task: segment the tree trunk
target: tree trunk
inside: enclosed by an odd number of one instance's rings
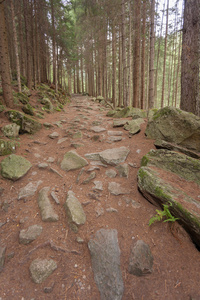
[[[136,21],[135,19],[136,25],[135,41],[134,54],[134,90],[133,103],[133,107],[139,107],[140,93],[139,94],[140,88],[140,48],[141,32],[140,34],[141,18],[141,0],[138,0],[136,5],[136,9],[135,14],[136,12]]]
[[[30,8],[29,1],[27,0],[23,0],[24,8],[24,14],[25,26],[26,44],[27,63],[27,82],[27,86],[31,91],[32,87],[32,55],[31,36],[31,27],[30,29],[31,21]]]
[[[181,109],[199,115],[200,111],[200,104],[199,81],[199,75],[200,53],[200,43],[199,39],[200,35],[200,0],[185,0],[184,17],[183,31],[182,50],[182,61],[181,68],[182,66],[181,75]]]
[[[167,0],[167,9],[166,24],[165,41],[164,55],[163,66],[163,73],[162,90],[161,106],[163,109],[164,105],[165,89],[165,79],[166,67],[166,63],[167,49],[167,45],[168,29],[168,25],[169,9],[169,0]]]
[[[148,1],[144,0],[143,1],[143,16],[142,33],[142,48],[141,65],[141,109],[144,109],[145,107],[145,55],[146,37],[146,2]]]
[[[154,57],[155,39],[154,23],[155,9],[155,0],[151,0],[151,19],[150,38],[150,49],[149,68],[149,99],[148,104],[149,104],[148,108],[150,109],[154,107]]]
[[[13,35],[14,47],[16,59],[16,64],[17,78],[18,86],[18,90],[21,94],[21,87],[20,70],[20,65],[19,58],[18,47],[17,34],[15,20],[15,16],[13,0],[11,0],[11,7],[10,5],[11,11],[12,20],[13,30]]]
[[[5,18],[5,11],[4,2],[0,1],[0,52],[0,73],[2,81],[3,97],[6,105],[10,108],[14,107],[12,90],[11,84],[10,71],[9,65],[10,66],[9,58],[8,43],[7,36],[7,32]]]
[[[116,107],[116,34],[115,23],[113,20],[112,27],[112,102],[114,107]]]
[[[122,0],[122,59],[123,77],[123,103],[124,107],[127,107],[127,74],[126,57],[126,44],[125,27],[125,0]]]

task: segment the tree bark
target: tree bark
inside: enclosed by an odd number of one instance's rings
[[[154,23],[155,9],[155,0],[151,0],[151,19],[150,38],[150,50],[149,69],[149,99],[148,104],[149,104],[148,108],[150,109],[154,107],[154,57],[155,39]]]
[[[3,97],[6,105],[10,108],[14,107],[12,90],[11,84],[10,71],[10,67],[9,54],[8,47],[7,32],[5,18],[5,11],[4,2],[1,1],[0,4],[0,55],[0,73],[2,81]]]
[[[200,53],[200,0],[185,0],[184,16],[183,33],[182,47],[181,80],[181,103],[180,105],[181,109],[199,115],[200,111],[200,104],[199,81],[199,75]]]

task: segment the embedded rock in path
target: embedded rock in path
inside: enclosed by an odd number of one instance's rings
[[[49,138],[54,139],[59,137],[59,134],[56,132],[52,132],[54,133],[49,134]]]
[[[95,132],[95,133],[99,133],[105,131],[106,131],[106,129],[102,127],[98,126],[94,126],[90,128],[92,129],[91,130]]]
[[[138,276],[144,276],[152,273],[153,259],[153,257],[150,248],[144,241],[140,240],[139,240],[136,242],[134,241],[131,247],[131,253],[129,259],[129,265],[128,269],[129,273]]]
[[[19,236],[19,242],[20,244],[24,244],[25,245],[30,243],[36,239],[38,237],[39,237],[42,232],[42,226],[38,225],[33,225],[31,226],[26,229],[21,230]]]
[[[122,299],[124,287],[120,265],[120,252],[117,235],[117,230],[109,230],[101,229],[97,231],[95,237],[89,241],[88,246],[91,256],[92,263],[92,267],[94,274],[94,278],[100,292],[101,298],[103,300],[109,300],[113,299],[118,300]]]
[[[129,168],[128,164],[125,163],[117,166],[116,167],[117,171],[118,170],[120,178],[121,177],[129,178],[128,177],[129,172]]]
[[[91,189],[98,191],[103,191],[103,185],[101,181],[96,181],[92,182],[96,185]]]
[[[18,200],[23,199],[25,199],[34,195],[37,190],[38,186],[44,181],[38,180],[40,181],[32,182],[28,183],[25,187],[21,188],[18,196]]]
[[[6,125],[0,129],[2,130],[2,131],[4,135],[5,136],[9,138],[15,138],[19,136],[19,134],[20,126],[14,123]]]
[[[48,197],[48,193],[50,189],[49,187],[45,187],[40,190],[38,200],[38,206],[39,206],[42,218],[42,221],[47,222],[54,222],[58,221],[59,217],[58,216],[54,211],[51,203]]]
[[[139,118],[134,120],[128,121],[126,125],[124,125],[124,129],[128,131],[129,131],[130,134],[133,135],[139,132],[140,132],[141,128],[140,130],[140,125],[145,122],[144,121],[142,118]]]
[[[83,181],[82,184],[87,184],[96,177],[96,173],[94,171],[92,172],[91,173],[88,178]]]
[[[33,281],[38,284],[43,282],[44,281],[50,276],[57,267],[57,263],[54,260],[50,259],[49,260],[47,259],[41,260],[43,259],[35,259],[31,264],[29,270],[30,268],[30,271]]]
[[[85,154],[85,157],[90,160],[96,161],[100,161],[100,158],[99,153],[87,153],[89,154]]]
[[[115,178],[117,174],[118,173],[114,170],[112,169],[108,169],[110,170],[107,170],[105,174],[106,174],[107,177],[111,178]]]
[[[127,125],[128,120],[126,119],[127,120],[121,119],[117,119],[113,121],[113,128],[118,127],[123,127],[126,123]]]
[[[130,191],[122,187],[121,186],[119,183],[114,182],[110,182],[108,185],[108,189],[110,193],[117,196],[118,195],[129,194],[130,192]]]
[[[109,131],[107,132],[108,136],[122,136],[123,134],[123,132],[121,131]]]
[[[25,175],[29,170],[32,166],[30,162],[28,160],[21,156],[18,156],[14,154],[12,154],[4,159],[1,163],[1,173],[4,178],[10,179],[14,181],[19,179]]]
[[[16,149],[16,143],[13,141],[8,141],[1,139],[0,140],[0,156],[3,156],[8,155],[14,153],[15,153]]]
[[[128,148],[124,147],[119,147],[121,148],[117,148],[109,149],[105,150],[99,153],[100,159],[103,163],[108,164],[114,166],[118,165],[120,163],[125,161],[130,151]]]
[[[42,128],[42,124],[35,120],[18,111],[12,110],[10,110],[5,113],[9,120],[16,124],[20,126],[20,133],[26,133],[33,134]]]
[[[108,140],[110,143],[114,142],[118,142],[122,140],[122,137],[120,136],[109,136]]]
[[[0,274],[1,272],[2,271],[4,266],[5,256],[6,247],[0,246]]]
[[[61,168],[65,171],[67,171],[79,169],[87,165],[88,165],[88,163],[85,159],[80,156],[74,151],[70,151],[65,154],[63,159],[61,163]]]
[[[74,228],[75,231],[78,231],[78,226],[85,224],[86,220],[86,216],[83,209],[81,204],[72,191],[69,191],[67,195],[67,197],[66,201],[64,205],[66,212],[70,224],[71,222],[73,226],[74,225],[76,225],[71,227]]]
[[[150,120],[147,125],[146,131],[145,132],[148,138],[157,139],[163,140],[168,142],[175,143],[178,145],[182,146],[195,151],[200,152],[200,118],[191,113],[183,111],[179,109],[172,107],[166,107],[157,111]]]

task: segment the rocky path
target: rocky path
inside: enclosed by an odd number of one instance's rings
[[[183,229],[176,225],[174,236],[166,224],[156,224],[152,227],[148,226],[149,219],[155,214],[155,208],[142,197],[137,188],[137,173],[141,159],[153,147],[153,141],[145,138],[144,131],[146,123],[142,124],[140,133],[129,137],[129,132],[113,124],[113,119],[106,117],[106,109],[89,98],[80,96],[74,96],[71,103],[65,107],[64,112],[47,115],[43,123],[44,128],[32,136],[22,135],[16,154],[24,157],[33,165],[26,175],[17,181],[1,179],[1,184],[0,255],[0,299],[95,299],[199,299],[199,253]]]

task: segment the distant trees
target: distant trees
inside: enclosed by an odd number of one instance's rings
[[[199,70],[200,58],[200,0],[191,0],[189,1],[185,0],[184,17],[183,31],[182,50],[182,61],[181,68],[182,66],[181,77],[181,109],[191,112],[197,115],[200,115],[200,92],[199,88],[200,80],[199,76],[200,68]]]
[[[92,96],[100,95],[112,101],[114,107],[119,106],[133,106],[144,109],[169,105],[180,106],[180,80],[181,76],[180,59],[182,49],[182,91],[181,108],[198,113],[199,109],[199,91],[197,74],[199,74],[199,44],[196,36],[199,36],[199,0],[185,1],[185,16],[183,34],[183,42],[180,27],[181,18],[178,9],[178,5],[181,0],[176,0],[173,7],[169,9],[169,0],[165,0],[162,12],[156,11],[158,3],[154,0],[114,0],[110,1],[100,0],[73,0],[69,1],[57,0],[0,0],[1,14],[5,13],[6,22],[0,21],[1,28],[6,25],[6,31],[1,29],[2,41],[6,41],[6,32],[8,32],[8,44],[0,41],[0,51],[5,51],[4,55],[0,57],[2,84],[6,104],[12,106],[12,93],[7,91],[10,83],[5,85],[5,73],[7,79],[12,75],[12,80],[17,80],[18,90],[20,91],[20,80],[32,89],[42,82],[52,83],[56,91],[60,88],[64,88],[70,93],[87,93]],[[164,25],[163,18],[169,19],[169,24]],[[196,88],[188,88],[189,81]],[[190,28],[194,32],[190,34]],[[188,44],[192,41],[192,47]],[[189,105],[187,99],[191,99]]]

